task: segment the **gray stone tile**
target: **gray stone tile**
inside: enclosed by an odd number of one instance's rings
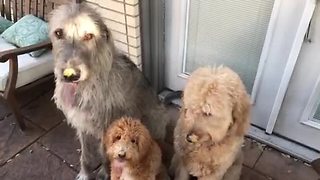
[[[241,180],[269,180],[271,179],[264,176],[249,168],[244,166],[242,169],[242,173],[240,179]]]
[[[34,123],[38,125],[47,130],[48,130],[60,123],[61,123],[64,118],[65,118],[63,114],[60,110],[58,110],[55,104],[52,99],[53,93],[53,91],[50,91],[25,107],[22,111],[24,115],[25,116]]]
[[[65,123],[62,123],[55,128],[47,134],[41,138],[39,142],[46,147],[55,154],[62,158],[62,159],[75,166],[75,168],[78,168],[80,156],[80,144],[76,136],[75,130],[69,126]]]
[[[261,155],[265,147],[266,146],[262,144],[252,140],[253,139],[246,138],[245,141],[243,148],[244,156],[244,164],[249,167],[252,168],[253,168],[258,159]]]
[[[307,166],[302,162],[294,159],[282,154],[279,152],[270,148],[267,148],[263,153],[261,157],[258,161],[254,169],[260,172],[265,175],[269,176],[276,180],[318,180],[319,176],[317,174],[311,167]]]
[[[0,168],[0,179],[3,180],[71,180],[75,179],[76,173],[58,158],[52,154],[47,151],[38,144],[35,144],[25,150],[18,156],[4,166]]]
[[[0,165],[3,164],[10,158],[34,141],[42,135],[44,134],[44,131],[27,122],[27,124],[26,122],[27,128],[25,132],[21,132],[18,126],[19,125],[16,125],[14,120],[12,116],[9,116],[9,117],[2,121],[0,121]]]

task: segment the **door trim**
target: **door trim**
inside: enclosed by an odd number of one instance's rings
[[[314,0],[308,0],[306,3],[305,7],[296,35],[290,51],[289,57],[284,71],[284,75],[282,77],[279,89],[278,89],[274,104],[269,118],[266,130],[266,133],[271,134],[272,134],[275,125],[286,93],[295,65],[297,61],[300,50],[301,49],[304,38],[304,36],[307,30],[310,21],[314,12],[316,5],[316,1]]]

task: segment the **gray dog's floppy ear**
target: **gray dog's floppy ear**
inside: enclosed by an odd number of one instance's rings
[[[109,41],[111,36],[111,32],[110,31],[106,26],[104,30],[106,40]]]
[[[244,135],[247,131],[248,128],[250,124],[250,115],[251,105],[249,97],[246,92],[244,85],[241,82],[240,86],[237,87],[233,90],[236,92],[234,92],[232,97],[234,101],[232,114],[233,120],[234,121],[232,126],[231,129],[238,135]]]
[[[111,33],[108,27],[107,27],[102,21],[100,25],[103,38],[104,38],[108,41],[109,41],[111,37]]]

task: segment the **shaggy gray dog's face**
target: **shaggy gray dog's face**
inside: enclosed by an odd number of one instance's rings
[[[101,19],[100,16],[91,9],[86,8],[79,5],[73,5],[71,4],[60,7],[54,11],[50,20],[50,37],[53,44],[53,51],[55,59],[55,74],[57,79],[66,82],[76,82],[76,83],[87,80],[90,76],[90,72],[94,71],[93,66],[99,66],[99,62],[95,62],[98,56],[102,52],[97,52],[107,45],[109,38],[109,32],[106,26]]]

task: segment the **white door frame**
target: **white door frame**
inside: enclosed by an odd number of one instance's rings
[[[285,71],[283,76],[281,80],[280,86],[277,93],[274,105],[271,112],[268,122],[266,130],[266,133],[271,134],[272,134],[278,116],[289,84],[298,56],[303,43],[304,37],[311,19],[315,9],[316,5],[316,0],[307,0],[301,20],[293,43],[291,49],[289,56],[289,59],[285,68]]]

